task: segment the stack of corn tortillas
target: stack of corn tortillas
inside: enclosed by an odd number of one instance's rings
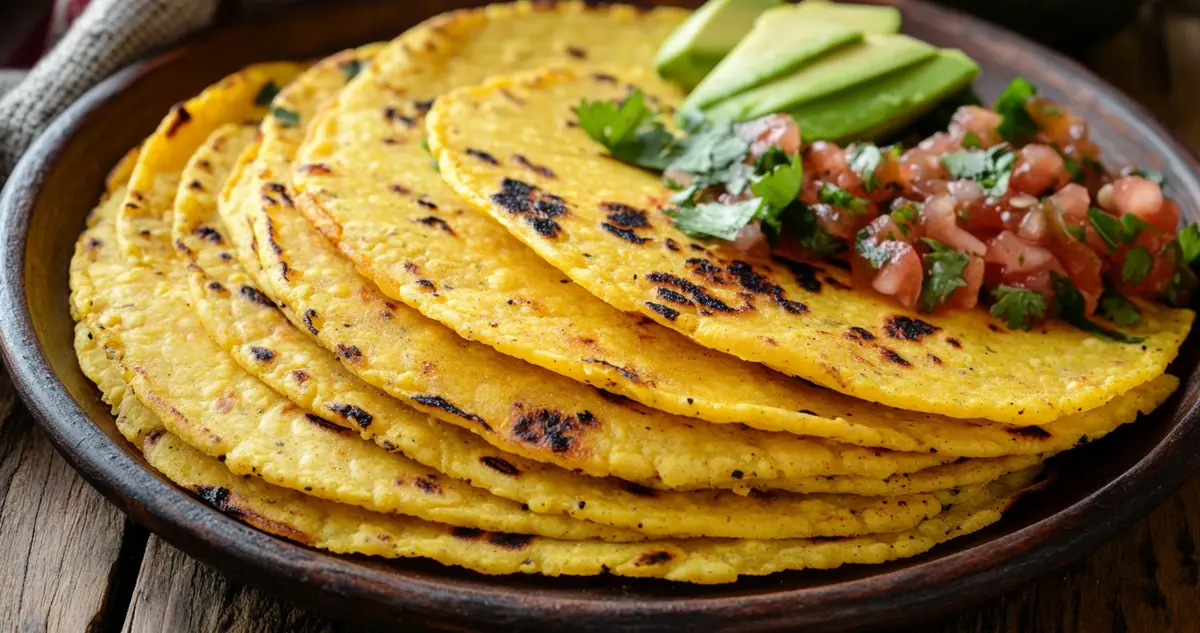
[[[786,570],[881,562],[910,556],[993,523],[1035,479],[1045,458],[1104,435],[1161,404],[1179,383],[1164,372],[1191,324],[1191,312],[1161,310],[1142,319],[1145,347],[1111,343],[1065,327],[1030,333],[1003,331],[976,312],[921,320],[850,286],[838,268],[736,261],[673,230],[649,202],[665,194],[656,177],[613,162],[576,127],[574,109],[582,99],[620,99],[636,83],[668,110],[682,96],[644,70],[684,12],[516,3],[436,16],[389,42],[340,53],[316,64],[267,63],[242,70],[168,112],[157,130],[116,168],[77,248],[70,281],[80,363],[114,409],[120,429],[162,473],[223,511],[274,534],[332,552],[433,559],[486,573],[611,574],[711,583]]]

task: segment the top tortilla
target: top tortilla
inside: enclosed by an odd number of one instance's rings
[[[1031,426],[1098,407],[1164,373],[1190,327],[1194,313],[1144,303],[1142,321],[1128,333],[1147,338],[1137,346],[1100,338],[1055,319],[1032,331],[1009,331],[981,310],[919,316],[867,291],[852,289],[849,274],[835,266],[740,260],[722,244],[694,241],[673,227],[661,209],[671,194],[657,175],[613,160],[573,124],[573,108],[583,100],[622,99],[635,84],[667,106],[678,104],[677,92],[647,72],[635,70],[620,73],[562,69],[503,78],[439,98],[428,118],[429,141],[447,182],[474,207],[485,211],[571,279],[617,309],[643,314],[709,347],[767,365],[855,397],[903,409]],[[517,154],[536,165],[553,165],[553,174],[536,173],[512,162]],[[616,218],[616,208],[631,216]]]

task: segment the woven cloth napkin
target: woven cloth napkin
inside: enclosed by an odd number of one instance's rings
[[[28,71],[0,70],[0,185],[6,180],[22,154],[37,136],[59,114],[91,87],[106,77],[150,52],[175,42],[187,35],[210,24],[217,16],[222,0],[91,0],[51,49]],[[239,8],[251,8],[255,5],[278,4],[284,0],[241,0]]]

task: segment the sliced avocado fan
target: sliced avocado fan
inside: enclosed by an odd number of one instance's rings
[[[659,50],[656,60],[656,69],[663,78],[680,84],[686,89],[693,88],[749,33],[756,19],[767,10],[781,5],[783,0],[711,0],[696,11],[671,34]]]

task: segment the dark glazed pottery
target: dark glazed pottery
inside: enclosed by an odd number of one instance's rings
[[[423,561],[382,561],[327,555],[260,533],[216,512],[157,476],[116,433],[110,414],[76,366],[67,303],[67,267],[75,239],[111,165],[155,126],[168,107],[244,64],[276,58],[304,59],[396,34],[425,16],[467,3],[431,0],[419,3],[361,4],[294,11],[204,34],[187,45],[123,71],[86,95],[43,135],[20,164],[0,199],[0,257],[6,273],[0,286],[0,340],[7,365],[23,397],[63,455],[113,503],[182,550],[222,570],[302,604],[362,622],[459,630],[553,628],[580,631],[642,630],[818,630],[831,633],[919,619],[994,596],[1084,554],[1164,500],[1193,469],[1200,436],[1195,410],[1200,379],[1195,372],[1195,342],[1190,342],[1172,371],[1186,379],[1185,387],[1154,415],[1051,463],[1059,479],[1047,490],[1024,499],[999,525],[915,559],[877,567],[851,567],[825,572],[792,572],[712,587],[610,578],[488,577]],[[1023,75],[1091,122],[1093,134],[1113,166],[1135,164],[1164,172],[1189,219],[1200,219],[1200,185],[1194,160],[1138,107],[1076,64],[1008,32],[945,9],[911,0],[902,2],[906,31],[938,45],[962,48],[985,67],[977,89],[988,100],[1015,75]]]

